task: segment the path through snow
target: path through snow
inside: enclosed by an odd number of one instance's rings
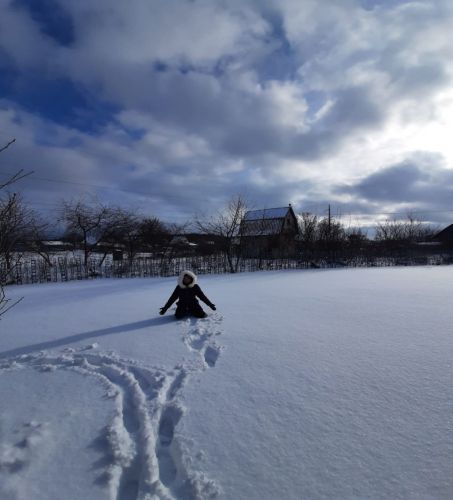
[[[67,348],[62,351],[43,351],[0,360],[0,373],[30,368],[40,372],[67,370],[95,378],[106,390],[106,397],[112,401],[114,406],[113,416],[97,439],[100,448],[103,452],[105,466],[99,481],[108,486],[110,500],[198,498],[215,498],[220,493],[216,483],[193,469],[193,460],[187,450],[182,436],[176,437],[175,430],[185,411],[181,398],[181,390],[190,377],[216,365],[221,349],[217,340],[222,331],[222,316],[216,313],[202,320],[187,319],[179,323],[182,330],[182,339],[190,352],[196,354],[172,369],[149,367],[130,359],[123,359],[112,351],[104,353],[96,351],[98,344],[93,344],[77,349]],[[25,463],[24,455],[28,449],[24,446],[14,455],[0,456],[0,474],[20,474],[20,464]],[[40,423],[30,428],[30,440],[45,439],[45,430]]]

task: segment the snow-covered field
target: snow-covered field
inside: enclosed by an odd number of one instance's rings
[[[0,498],[36,500],[181,498],[268,499],[449,499],[453,497],[453,313],[452,303],[453,267],[406,268],[292,271],[200,277],[200,286],[218,308],[207,319],[175,321],[170,310],[163,318],[157,314],[175,286],[175,279],[100,280],[8,288],[9,297],[26,297],[0,321]]]

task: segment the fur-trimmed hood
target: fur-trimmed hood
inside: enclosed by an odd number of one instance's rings
[[[180,274],[178,278],[178,283],[179,287],[183,288],[193,288],[197,283],[197,276],[192,272],[188,270],[183,270]],[[193,280],[191,284],[187,286],[183,284],[183,279],[185,275],[189,275]]]

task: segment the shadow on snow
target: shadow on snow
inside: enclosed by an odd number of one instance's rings
[[[1,359],[28,354],[38,351],[58,348],[73,343],[93,338],[109,335],[123,333],[170,323],[175,321],[174,317],[166,316],[168,317],[158,317],[141,321],[125,324],[107,328],[94,330],[57,339],[29,345],[13,349],[6,351],[0,352],[0,359]]]

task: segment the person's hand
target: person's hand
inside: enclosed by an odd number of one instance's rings
[[[212,310],[216,311],[214,310],[216,310],[216,306],[214,304],[210,304],[212,305],[210,306]]]
[[[164,315],[166,313],[166,309],[163,307],[161,308],[160,309],[159,315],[160,313],[160,315]]]

